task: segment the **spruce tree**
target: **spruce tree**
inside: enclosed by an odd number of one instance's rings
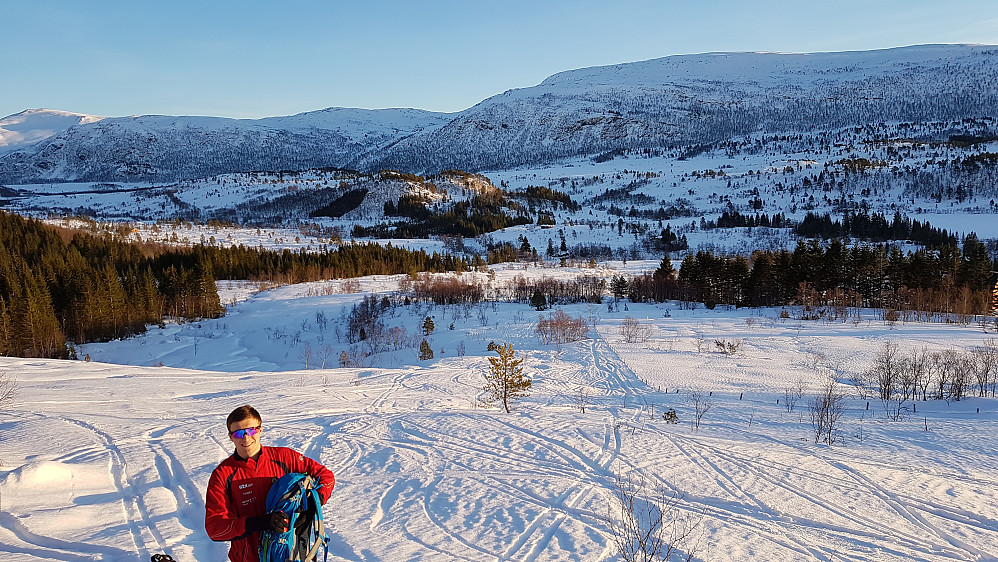
[[[675,270],[671,258],[667,252],[661,261],[659,266],[653,274],[656,281],[662,280],[671,279],[675,276]]]
[[[423,339],[419,347],[419,353],[418,358],[420,361],[433,359],[434,355],[432,348],[426,339]]]
[[[0,296],[0,356],[7,356],[11,355],[11,331],[12,323],[8,307],[2,296]]]
[[[610,285],[611,291],[615,299],[620,299],[627,293],[628,285],[627,281],[622,275],[617,275],[612,278]]]
[[[538,311],[542,311],[547,309],[547,301],[545,296],[539,289],[535,289],[535,291],[532,296],[530,300],[530,305]]]
[[[989,289],[992,275],[991,270],[992,263],[986,246],[979,241],[975,233],[971,233],[965,238],[963,248],[963,258],[959,267],[959,280],[961,284],[968,287],[973,291],[983,291]]]
[[[13,325],[13,342],[14,354],[23,357],[45,357],[60,358],[66,355],[65,339],[54,313],[47,288],[25,265],[19,272],[20,281],[17,294],[11,304]]]

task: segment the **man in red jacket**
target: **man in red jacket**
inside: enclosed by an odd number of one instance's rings
[[[282,447],[263,447],[260,442],[262,431],[262,420],[256,409],[248,405],[235,409],[226,420],[229,436],[235,447],[235,452],[215,468],[210,477],[205,500],[206,509],[205,526],[208,536],[215,541],[231,541],[228,559],[234,562],[259,562],[260,531],[268,529],[278,531],[286,529],[289,518],[281,512],[265,513],[267,495],[273,482],[287,473],[306,473],[318,480],[318,491],[323,505],[328,500],[334,485],[334,474],[321,464],[291,449]]]

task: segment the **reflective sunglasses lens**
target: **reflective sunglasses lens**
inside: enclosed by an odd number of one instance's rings
[[[244,438],[246,436],[252,436],[256,435],[259,431],[259,427],[255,428],[249,428],[237,430],[232,433],[233,437],[240,439]]]

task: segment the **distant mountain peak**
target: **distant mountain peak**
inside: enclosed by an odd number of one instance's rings
[[[0,119],[0,153],[20,149],[58,134],[75,125],[94,123],[105,117],[80,113],[40,108],[23,111]]]
[[[256,170],[296,170],[327,167],[368,171],[391,169],[430,174],[448,169],[495,170],[623,150],[701,147],[762,132],[776,133],[841,128],[871,123],[998,118],[998,94],[992,86],[998,81],[998,45],[922,45],[869,51],[793,54],[751,52],[678,55],[637,62],[559,72],[533,87],[510,90],[455,114],[408,109],[369,110],[332,107],[295,115],[252,120],[211,117],[142,116],[127,118],[104,118],[47,110],[29,110],[0,122],[0,182],[16,184],[43,181],[169,181]]]

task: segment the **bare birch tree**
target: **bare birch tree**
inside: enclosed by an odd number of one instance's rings
[[[694,417],[690,420],[694,430],[698,432],[703,416],[715,405],[710,394],[701,390],[693,389],[688,392],[687,397],[687,401],[694,409]]]
[[[824,442],[831,446],[836,439],[838,422],[844,410],[844,403],[845,393],[839,390],[836,381],[830,377],[818,394],[812,397],[809,408],[811,420],[815,433],[815,443]]]
[[[614,547],[621,558],[629,562],[645,562],[675,560],[691,561],[699,550],[700,538],[697,534],[703,519],[703,512],[685,513],[679,507],[682,497],[677,493],[670,493],[663,487],[653,488],[643,479],[637,480],[617,474],[615,478],[613,496],[610,500],[605,517]]]
[[[17,391],[17,385],[16,380],[13,375],[6,371],[0,371],[0,411],[13,402],[13,401]]]

